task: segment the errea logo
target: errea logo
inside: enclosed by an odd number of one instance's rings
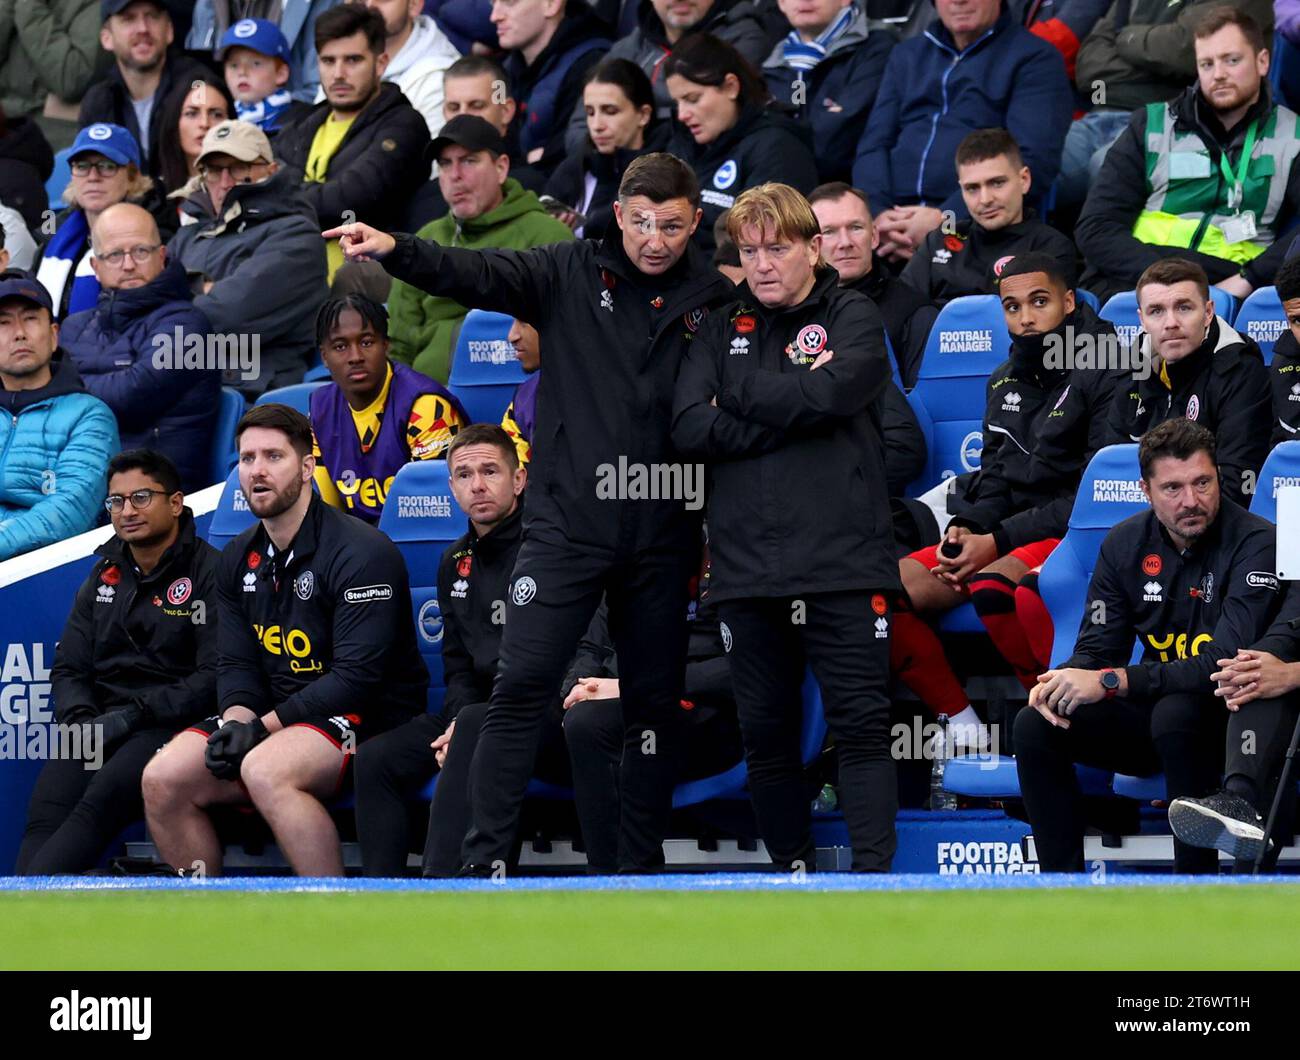
[[[729,351],[731,355],[741,355],[748,354],[749,350],[749,339],[742,337],[735,337],[731,342]]]
[[[1160,583],[1149,581],[1143,587],[1144,592],[1143,599],[1144,602],[1163,602],[1163,589]]]
[[[1290,389],[1290,393],[1288,396],[1288,401],[1295,402],[1300,402],[1300,383],[1295,383]]]
[[[1022,397],[1018,392],[1013,391],[1005,394],[1001,411],[1019,413]]]
[[[888,619],[884,616],[880,616],[875,621],[875,639],[886,639],[889,634],[889,626]]]

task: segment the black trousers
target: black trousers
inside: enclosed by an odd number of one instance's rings
[[[460,854],[470,822],[470,773],[489,708],[487,703],[467,705],[458,713],[450,746],[429,810],[423,861],[423,875],[427,877],[449,877],[455,875],[461,864]],[[561,727],[548,708],[541,724],[535,761],[529,775],[551,783],[567,786],[571,781],[568,755]],[[513,845],[504,862],[513,867],[517,846]]]
[[[1086,823],[1074,763],[1145,777],[1164,771],[1169,801],[1180,796],[1202,797],[1219,790],[1224,762],[1224,738],[1229,716],[1222,700],[1208,694],[1171,694],[1148,703],[1122,699],[1104,700],[1078,708],[1070,717],[1070,729],[1056,728],[1032,708],[1021,709],[1014,726],[1014,740],[1021,790],[1034,836],[1041,870],[1049,872],[1084,871],[1083,836]],[[1174,840],[1174,870],[1180,873],[1216,873],[1219,852],[1187,846]]]
[[[359,746],[354,766],[355,814],[364,872],[367,876],[398,877],[405,875],[408,852],[412,848],[411,837],[417,821],[422,823],[426,815],[419,794],[437,772],[435,754],[429,744],[445,730],[437,715],[424,714],[364,742]]]
[[[616,872],[620,815],[619,781],[625,729],[620,699],[579,701],[564,714],[563,730],[571,765],[574,794],[590,873],[609,874]],[[684,724],[680,730],[678,776],[682,782],[722,773],[740,761],[740,739],[734,719],[722,711],[697,708],[693,711],[682,711]]]
[[[675,732],[686,658],[688,581],[696,562],[689,550],[669,549],[642,552],[622,560],[598,555],[564,544],[534,538],[525,540],[517,558],[500,654],[499,670],[469,776],[471,824],[462,849],[462,864],[488,867],[507,860],[517,831],[523,794],[534,767],[543,718],[580,640],[604,593],[608,602],[610,634],[619,660],[624,739],[620,770],[621,811],[618,862],[621,871],[653,871],[663,865],[662,844],[671,810]]]
[[[99,770],[86,770],[81,760],[50,760],[40,772],[29,803],[27,822],[16,862],[17,875],[46,875],[84,872],[96,866],[109,844],[129,825],[142,819],[144,812],[140,777],[151,758],[173,736],[170,730],[151,728],[134,732],[112,747]]]
[[[774,863],[788,870],[801,865],[807,872],[816,868],[811,826],[812,793],[806,781],[800,746],[802,682],[808,665],[820,687],[827,725],[838,750],[839,800],[850,836],[853,871],[888,872],[896,847],[895,821],[898,803],[895,764],[890,753],[888,611],[878,616],[871,608],[872,593],[857,590],[781,598],[740,599],[719,603],[719,615],[730,635],[731,671],[745,750],[752,799],[761,834]]]
[[[1244,705],[1228,717],[1223,788],[1249,801],[1265,819],[1270,812],[1286,753],[1300,710],[1300,694],[1273,699],[1258,699]],[[1293,787],[1298,778],[1293,767],[1287,790],[1281,801],[1278,816],[1270,836],[1274,841],[1274,847],[1264,855],[1262,864],[1267,867],[1275,866],[1282,847],[1289,844],[1294,834],[1296,801]]]

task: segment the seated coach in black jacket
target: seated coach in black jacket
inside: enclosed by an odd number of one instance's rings
[[[148,450],[129,450],[114,457],[109,465],[107,506],[116,535],[96,550],[98,561],[80,588],[57,649],[51,676],[56,720],[63,725],[82,725],[82,756],[52,758],[42,770],[30,802],[27,824],[17,861],[17,873],[40,875],[74,873],[92,869],[121,829],[143,816],[140,779],[147,763],[175,732],[211,713],[215,700],[217,667],[215,585],[218,552],[196,535],[193,514],[184,504],[177,468],[162,454]]]

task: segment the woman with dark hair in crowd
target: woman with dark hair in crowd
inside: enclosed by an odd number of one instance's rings
[[[775,103],[759,72],[731,45],[708,34],[691,34],[677,43],[664,67],[667,88],[676,108],[677,123],[668,150],[692,165],[699,181],[704,216],[694,238],[710,254],[714,248],[714,225],[720,213],[730,208],[743,190],[769,181],[787,184],[807,195],[819,181],[809,131]]]
[[[236,117],[234,102],[222,79],[214,75],[195,79],[175,87],[163,102],[158,120],[162,123],[162,128],[175,131],[175,135],[164,135],[160,141],[160,178],[165,194],[175,193],[197,174],[196,166],[203,139],[209,129],[223,121]],[[170,228],[173,233],[179,225],[177,210],[173,207]],[[164,232],[164,239],[171,233]]]
[[[641,68],[625,58],[605,59],[591,71],[583,88],[583,98],[588,134],[583,152],[567,156],[547,183],[546,193],[576,211],[556,215],[575,230],[578,237],[601,238],[613,217],[612,208],[623,173],[632,160],[644,153],[663,150],[671,133],[667,123],[655,120],[653,87]]]

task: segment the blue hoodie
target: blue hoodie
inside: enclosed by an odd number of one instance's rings
[[[87,393],[74,364],[66,359],[51,362],[52,379],[44,388],[15,391],[0,390],[0,561],[93,529],[105,495],[108,460],[118,452],[118,432],[111,412],[100,400]]]
[[[173,258],[154,281],[133,289],[101,289],[96,308],[68,316],[61,331],[61,342],[77,366],[87,390],[112,408],[124,448],[148,447],[164,452],[177,465],[186,492],[208,485],[213,434],[219,403],[220,373],[212,367],[184,367],[185,336],[207,336],[211,330],[207,317],[194,304],[184,268]],[[204,352],[221,352],[205,341]],[[191,349],[197,354],[197,342],[190,342]]]
[[[1005,127],[1016,140],[1032,173],[1035,199],[1045,194],[1059,171],[1061,155],[1073,108],[1072,91],[1061,55],[1054,47],[1021,27],[1005,9],[993,27],[959,53],[949,32],[937,18],[924,34],[902,42],[892,50],[853,165],[853,183],[868,194],[873,215],[896,205],[922,204],[967,215],[957,184],[954,159],[957,146],[968,133],[981,128]]]

